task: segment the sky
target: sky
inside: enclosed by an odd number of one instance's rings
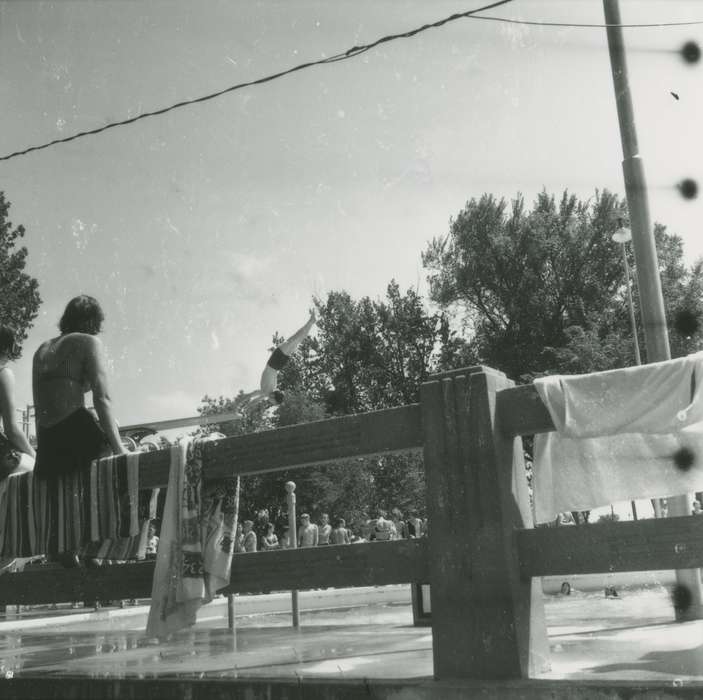
[[[15,369],[19,405],[31,404],[31,356],[39,343],[57,334],[57,323],[68,300],[81,292],[97,297],[106,312],[103,340],[108,351],[114,411],[121,425],[194,415],[202,397],[234,394],[256,388],[275,331],[288,336],[305,321],[313,296],[344,289],[354,296],[382,297],[390,279],[428,294],[420,256],[430,239],[447,234],[450,219],[472,198],[487,192],[509,199],[521,192],[530,203],[542,188],[559,195],[565,188],[585,199],[605,188],[623,195],[622,158],[605,29],[523,25],[464,18],[411,38],[390,42],[347,61],[317,67],[96,135],[0,162],[0,188],[12,204],[11,221],[26,226],[27,272],[39,279],[43,305]],[[216,91],[480,6],[480,1],[349,1],[110,0],[0,1],[0,155]],[[703,68],[684,65],[677,52],[688,39],[703,43],[703,26],[624,29],[639,144],[647,175],[651,216],[683,238],[689,263],[703,254],[701,199],[683,201],[675,185],[687,176],[701,181]],[[601,0],[516,0],[484,14],[496,17],[544,22],[603,23]],[[620,0],[623,23],[703,21],[703,6],[694,0]]]

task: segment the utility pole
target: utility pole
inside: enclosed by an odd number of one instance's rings
[[[632,233],[632,240],[637,270],[641,303],[641,313],[644,330],[647,362],[656,362],[670,359],[670,351],[656,249],[649,211],[643,161],[639,153],[631,96],[629,86],[626,59],[618,0],[603,0],[607,36],[623,153],[623,172]],[[685,611],[677,610],[677,620],[703,619],[703,593],[698,569],[676,570],[677,583],[689,591],[691,604]],[[690,515],[687,495],[668,499],[670,515]]]

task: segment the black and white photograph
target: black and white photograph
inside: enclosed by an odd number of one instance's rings
[[[0,0],[0,698],[11,700],[78,698],[304,700],[486,700],[703,698],[703,274],[703,63],[703,1],[689,0]]]

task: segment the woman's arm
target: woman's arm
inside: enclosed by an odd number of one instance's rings
[[[92,391],[93,403],[101,425],[106,435],[113,453],[120,454],[127,452],[121,442],[116,422],[113,415],[111,398],[108,387],[106,361],[103,346],[100,340],[94,336],[90,336],[88,342],[89,346],[86,361],[88,377]]]
[[[0,374],[0,415],[2,419],[5,435],[13,446],[21,452],[29,455],[35,458],[35,452],[28,440],[25,434],[18,426],[16,420],[16,412],[14,400],[14,376],[12,372],[9,368],[5,368]]]

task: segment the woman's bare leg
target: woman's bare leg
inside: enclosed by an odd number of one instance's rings
[[[280,344],[278,347],[282,352],[289,356],[293,354],[302,341],[308,336],[313,326],[316,322],[316,317],[315,310],[311,308],[309,320],[287,340]]]

